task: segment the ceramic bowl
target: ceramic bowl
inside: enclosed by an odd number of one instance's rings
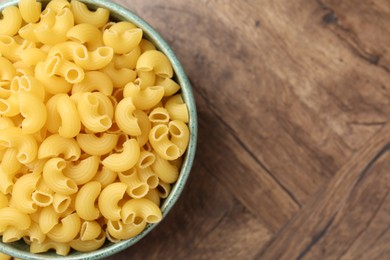
[[[185,154],[178,181],[173,186],[170,194],[163,202],[161,206],[163,214],[163,218],[167,215],[179,197],[182,192],[191,170],[195,154],[197,137],[197,120],[196,107],[191,87],[188,79],[180,63],[167,43],[150,25],[141,18],[125,8],[109,1],[101,0],[80,0],[85,3],[92,9],[99,7],[103,7],[110,10],[111,14],[111,19],[115,21],[127,21],[131,22],[143,30],[145,38],[151,41],[160,51],[164,52],[172,63],[175,74],[174,78],[182,87],[181,92],[185,102],[188,106],[190,117],[189,127],[190,129],[190,141],[189,146]],[[72,250],[68,256],[60,256],[51,251],[46,253],[35,254],[29,253],[29,248],[24,242],[20,241],[6,244],[0,242],[0,251],[15,257],[25,259],[101,259],[117,253],[133,245],[148,234],[158,224],[151,224],[146,227],[144,231],[135,237],[118,243],[114,243],[106,242],[102,248],[91,252],[83,253]],[[5,7],[18,4],[18,0],[13,0],[0,3],[0,10],[4,9]],[[41,0],[41,2],[46,3],[50,1]]]

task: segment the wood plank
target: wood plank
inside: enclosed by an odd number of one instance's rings
[[[169,0],[161,4],[150,0],[144,1],[126,1],[128,7],[140,14],[168,40],[182,61],[196,89],[210,104],[210,109],[228,125],[243,144],[278,180],[302,204],[343,165],[348,158],[368,140],[386,122],[390,108],[389,95],[390,75],[380,67],[367,62],[358,55],[336,35],[329,33],[328,25],[323,23],[323,18],[328,12],[318,2],[302,0],[298,1],[245,1],[241,2],[205,1],[203,6],[196,1],[184,2]],[[248,18],[248,13],[254,14]]]
[[[199,136],[197,160],[201,161],[211,174],[217,178],[219,182],[225,186],[230,192],[271,230],[276,231],[298,211],[300,205],[274,180],[272,175],[254,159],[254,155],[249,153],[231,130],[209,109],[209,105],[201,95],[196,95],[199,106],[198,112],[199,116]]]
[[[383,254],[390,251],[383,250],[384,245],[388,244],[388,240],[382,240],[388,236],[389,219],[390,215],[388,202],[390,184],[388,183],[390,164],[390,125],[386,125],[375,137],[344,166],[339,171],[325,189],[297,214],[294,218],[257,256],[263,259],[316,259],[324,257],[328,259],[338,259],[344,256],[347,259],[357,259],[349,256],[370,255],[374,256],[379,253]],[[365,236],[379,240],[371,245],[367,244],[368,240]],[[364,247],[354,251],[360,243],[366,243]],[[365,251],[369,247],[369,252]],[[383,259],[387,257],[382,255]]]
[[[388,34],[390,21],[390,10],[388,1],[384,0],[364,1],[354,0],[348,1],[326,0],[318,0],[323,6],[323,8],[328,10],[328,17],[332,17],[331,24],[332,31],[345,41],[358,54],[368,62],[382,67],[385,71],[390,72],[390,53],[388,52],[390,39],[390,35]]]
[[[228,258],[239,257],[246,259],[253,258],[258,248],[262,247],[271,236],[268,230],[247,210],[235,199],[233,194],[223,187],[203,165],[203,162],[197,162],[182,196],[167,217],[151,233],[138,243],[121,253],[107,259],[124,259],[204,259],[228,257]],[[243,244],[237,242],[236,237],[242,239]]]

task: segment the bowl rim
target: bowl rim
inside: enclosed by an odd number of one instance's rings
[[[163,218],[161,222],[153,224],[148,224],[144,230],[138,235],[133,238],[116,243],[111,243],[108,247],[104,247],[90,252],[82,252],[74,251],[74,253],[67,256],[61,256],[52,252],[35,254],[16,248],[12,247],[13,243],[2,243],[0,240],[0,251],[11,256],[21,258],[37,260],[44,259],[68,259],[72,260],[85,259],[99,259],[113,255],[133,245],[143,238],[155,228],[160,223],[161,223],[177,201],[183,190],[188,178],[194,161],[197,143],[198,125],[196,106],[192,88],[184,70],[178,59],[169,45],[157,31],[143,19],[131,11],[120,5],[111,1],[97,0],[78,0],[90,6],[106,8],[110,10],[110,15],[117,19],[131,22],[143,30],[145,38],[151,41],[157,48],[167,55],[172,64],[176,78],[181,87],[181,93],[189,111],[190,119],[188,124],[190,131],[190,141],[183,162],[180,172],[179,178],[172,188],[170,193],[161,206],[162,214]],[[10,0],[0,4],[0,11],[9,6],[14,6],[18,4],[19,0]],[[49,2],[49,0],[38,0],[41,2]]]

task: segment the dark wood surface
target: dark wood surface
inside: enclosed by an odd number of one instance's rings
[[[109,258],[113,259],[390,259],[390,124],[390,2],[386,0],[294,0],[248,0],[244,1],[202,0],[181,1],[177,0],[115,0],[142,17],[160,32],[172,47],[185,68],[192,83],[198,107],[199,119],[199,141],[195,165],[183,195],[164,221],[144,239],[129,249]]]

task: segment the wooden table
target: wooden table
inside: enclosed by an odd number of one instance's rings
[[[390,2],[386,0],[248,0],[244,1],[234,0],[163,0],[116,0],[153,25],[171,45],[184,66],[193,85],[199,113],[199,142],[195,165],[183,195],[165,220],[149,235],[136,245],[110,259],[390,259],[390,126],[388,122],[390,118]]]

